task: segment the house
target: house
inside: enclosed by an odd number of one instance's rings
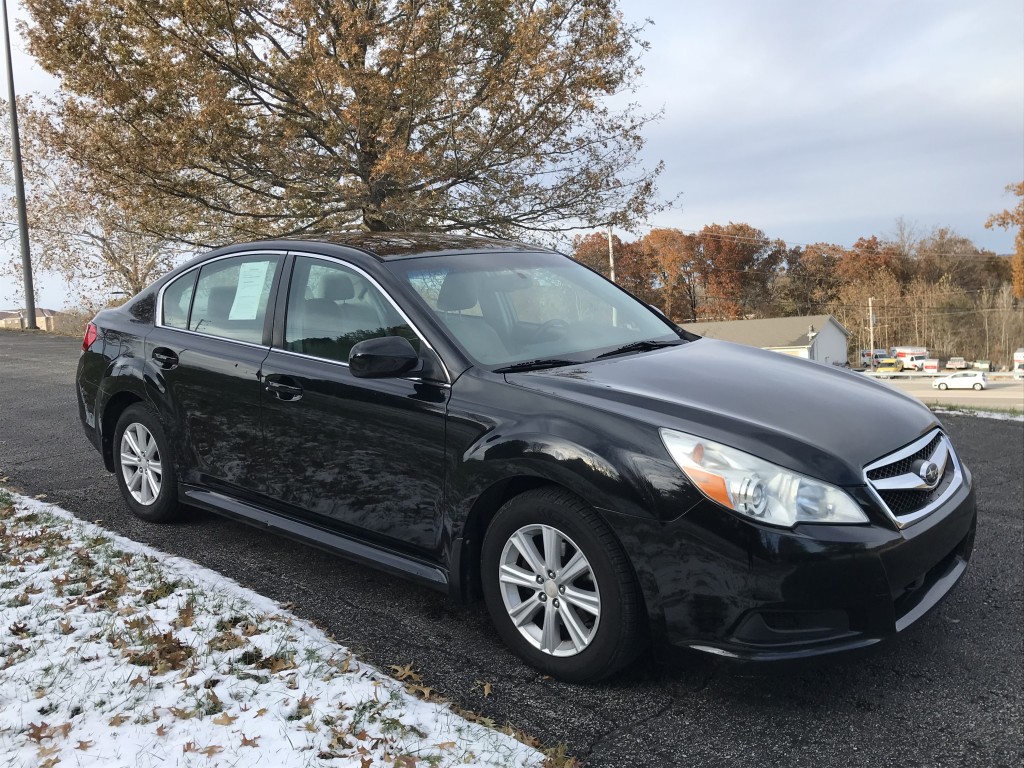
[[[24,309],[13,309],[11,310],[0,310],[0,328],[24,328],[26,325],[26,317]],[[39,330],[53,331],[56,312],[52,310],[36,307],[36,324]]]
[[[712,322],[697,322],[684,324],[682,328],[699,335],[753,346],[826,364],[845,365],[848,361],[848,347],[849,331],[831,315],[810,316]]]

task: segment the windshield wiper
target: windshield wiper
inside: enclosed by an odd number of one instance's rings
[[[596,359],[599,359],[631,352],[646,351],[671,346],[676,346],[686,342],[682,339],[676,339],[672,340],[643,340],[630,343],[619,347],[610,351],[598,355]]]
[[[506,373],[536,370],[573,365],[578,365],[580,361],[554,358],[544,358],[516,363],[500,368],[494,369],[496,373]]]

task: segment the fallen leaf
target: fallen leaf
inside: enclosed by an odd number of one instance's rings
[[[156,734],[161,737],[165,736],[168,732],[166,727],[162,724],[156,728]]]
[[[256,736],[249,738],[242,734],[241,746],[250,747],[258,747],[258,741],[260,737]]]
[[[79,740],[77,744],[76,749],[83,751],[87,750],[96,743],[90,740],[86,741]]]
[[[198,751],[197,745],[192,741],[190,741],[185,743],[182,747],[183,754],[195,751]]]
[[[200,751],[208,757],[212,757],[220,752],[224,751],[223,747],[212,745]]]
[[[434,689],[428,686],[412,684],[406,684],[406,690],[410,693],[418,696],[425,700],[430,700],[432,695],[433,695]]]
[[[213,718],[213,722],[218,725],[227,726],[232,724],[239,718],[236,716],[231,716],[226,711]]]
[[[38,724],[30,723],[26,730],[26,734],[28,738],[38,743],[44,738],[48,738],[50,735],[50,729],[48,724],[44,721]]]
[[[395,671],[395,676],[398,680],[403,681],[408,679],[414,682],[422,682],[422,677],[413,671],[414,662],[411,662],[405,666],[395,665],[390,665],[390,668]]]
[[[119,714],[111,718],[108,722],[109,725],[117,727],[129,720],[129,717]]]
[[[368,768],[372,765],[373,761],[373,757],[361,757],[361,763],[360,768]]]
[[[136,678],[132,679],[129,684],[132,688],[139,685],[143,685],[146,683],[146,679],[145,679],[139,674]]]
[[[267,713],[267,708],[259,708],[256,713],[255,717],[261,717]]]
[[[44,747],[40,746],[37,750],[37,757],[48,757],[57,753],[60,751],[60,747],[55,745],[50,747]]]
[[[71,722],[67,722],[59,726],[55,726],[51,732],[53,734],[60,733],[63,738],[67,738],[72,728]]]
[[[456,743],[452,741],[447,741],[436,745],[437,748],[443,750],[452,749],[456,747]]]

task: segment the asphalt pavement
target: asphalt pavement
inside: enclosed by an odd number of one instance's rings
[[[776,766],[818,768],[845,766],[928,768],[941,766],[1018,767],[1024,764],[1022,717],[1024,694],[1024,579],[1022,575],[1024,500],[1024,424],[954,415],[942,416],[959,454],[975,473],[981,515],[974,558],[962,582],[939,608],[892,642],[868,656],[791,669],[784,674],[755,674],[717,662],[686,658],[671,667],[646,659],[609,681],[585,686],[563,684],[538,674],[504,649],[480,604],[455,608],[440,594],[213,515],[190,510],[178,524],[152,525],[134,518],[122,502],[113,479],[81,431],[73,384],[80,342],[72,339],[0,330],[0,473],[16,491],[37,495],[130,538],[196,561],[279,601],[292,603],[294,613],[315,622],[378,667],[413,662],[424,683],[455,703],[536,736],[549,746],[562,743],[587,766]],[[885,425],[865,423],[865,429],[885,430]],[[485,698],[484,682],[494,691]]]

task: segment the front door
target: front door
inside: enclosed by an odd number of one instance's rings
[[[347,362],[350,348],[359,341],[384,335],[403,335],[416,346],[422,341],[381,289],[362,271],[331,259],[295,256],[290,285],[282,346],[272,348],[264,364],[263,427],[268,473],[268,495],[290,513],[415,554],[438,556],[441,548],[444,435],[448,387],[411,378],[361,380],[351,375]]]

